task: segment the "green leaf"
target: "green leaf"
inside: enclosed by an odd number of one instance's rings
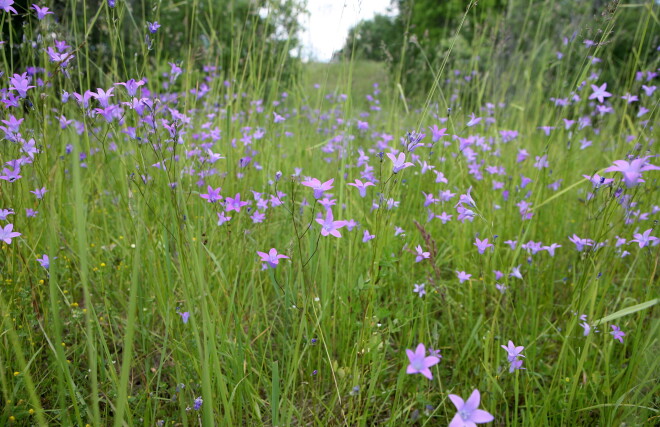
[[[594,323],[594,326],[620,318],[625,316],[651,307],[655,305],[660,301],[660,297],[652,300],[629,307],[625,308],[614,313],[608,316],[602,318],[598,320]]]

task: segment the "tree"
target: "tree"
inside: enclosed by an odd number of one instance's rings
[[[339,53],[341,57],[371,60],[376,61],[385,61],[394,57],[401,48],[403,29],[401,21],[394,17],[377,14],[373,19],[361,21],[358,25],[350,29],[345,45]]]

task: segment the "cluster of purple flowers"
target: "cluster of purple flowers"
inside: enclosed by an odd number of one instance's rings
[[[113,128],[106,151],[121,154],[147,146],[155,155],[131,177],[145,186],[166,179],[167,189],[186,188],[195,204],[228,232],[243,227],[238,234],[246,236],[262,222],[273,226],[276,212],[285,210],[293,216],[310,216],[302,235],[310,230],[318,236],[340,238],[356,229],[365,249],[377,248],[382,239],[391,238],[407,256],[406,261],[417,270],[437,266],[440,251],[428,242],[411,244],[403,228],[390,222],[386,231],[370,221],[383,211],[396,220],[397,209],[420,208],[431,227],[439,223],[478,228],[487,215],[510,210],[513,221],[533,230],[541,207],[540,191],[562,194],[562,179],[550,178],[560,160],[547,150],[519,146],[524,136],[518,131],[495,127],[504,104],[487,104],[480,110],[458,119],[460,126],[452,126],[452,135],[442,126],[448,119],[436,115],[426,134],[413,129],[399,139],[379,129],[366,112],[358,118],[343,117],[338,107],[347,97],[328,95],[332,113],[288,108],[286,92],[269,106],[263,99],[253,99],[228,91],[223,101],[230,103],[242,96],[248,108],[234,114],[209,96],[214,86],[232,88],[233,80],[222,80],[216,66],[205,66],[203,80],[189,92],[204,108],[184,110],[174,89],[184,71],[180,63],[171,62],[162,82],[163,94],[156,91],[156,82],[134,78],[95,90],[62,91],[50,119],[59,131],[96,135]],[[42,203],[53,195],[28,168],[43,151],[56,152],[56,148],[35,139],[20,115],[21,104],[47,86],[47,70],[31,67],[6,76],[0,99],[6,111],[0,129],[15,156],[2,161],[0,176],[2,190],[19,188],[18,182],[29,182],[31,207],[3,207],[0,211],[0,241],[12,249],[26,238],[15,227],[29,235],[22,223],[38,222],[46,208]],[[515,259],[505,266],[493,264],[495,280],[510,281],[495,287],[500,293],[527,281],[535,264],[555,257],[556,251],[566,245],[584,256],[609,245],[623,258],[633,251],[647,251],[660,244],[651,227],[629,228],[629,232],[612,243],[579,236],[589,232],[575,227],[575,233],[547,245],[533,235],[529,241],[507,240],[500,244],[497,235],[471,232],[458,237],[480,262],[502,262],[494,257],[504,250],[527,257],[527,264]],[[580,150],[594,150],[599,118],[613,113],[617,103],[629,105],[658,95],[652,81],[658,77],[646,73],[647,83],[637,92],[614,97],[606,83],[597,84],[598,75],[592,76],[564,98],[550,99],[557,108],[575,106],[555,125],[532,126],[534,137],[549,139],[562,132],[571,143],[579,140]],[[660,170],[655,156],[639,148],[624,158],[600,163],[599,171],[575,171],[574,178],[589,172],[579,184],[589,188],[584,203],[596,200],[605,192],[621,207],[626,225],[647,220],[660,211],[657,205],[645,212],[633,191]],[[333,176],[306,176],[298,166],[290,176],[296,189],[288,194],[277,188],[284,175],[270,159],[264,160],[263,144],[294,137],[296,119],[321,124],[318,131],[329,134],[319,151],[321,160],[330,164],[341,158],[343,167]],[[449,398],[458,411],[449,426],[462,426],[493,421],[493,415],[478,408],[482,397],[476,388],[467,400],[450,393]],[[413,350],[405,349],[409,362],[405,372],[433,379],[431,368],[441,362],[440,350],[428,349],[421,343]],[[271,275],[292,263],[284,261],[296,257],[287,249],[260,251],[264,242],[255,242],[248,254]],[[55,69],[64,73],[75,59],[74,50],[63,40],[53,40],[43,51]],[[58,153],[83,169],[102,148],[96,145],[84,153],[64,142]],[[474,286],[481,274],[465,266],[453,266],[442,269],[440,280],[456,277],[466,287]],[[524,348],[509,341],[505,349],[510,373],[523,369]],[[427,288],[425,283],[413,284],[417,303],[428,304],[435,281]],[[58,257],[35,251],[31,262],[47,270]],[[268,171],[266,189],[246,185],[248,177]],[[230,121],[237,132],[226,136],[216,124],[218,119]],[[380,111],[377,87],[368,98],[370,112]],[[449,159],[465,167],[465,178],[450,173]],[[610,325],[613,339],[623,344],[626,334],[617,325]],[[54,12],[34,4],[31,9],[40,21]],[[580,318],[585,337],[598,329],[581,314]],[[0,0],[0,11],[16,14],[12,0]],[[636,116],[642,123],[650,116],[648,107],[640,106]],[[156,35],[161,24],[147,21],[146,31]],[[192,312],[177,312],[185,326]],[[204,400],[197,396],[191,409],[200,410]],[[487,190],[493,192],[492,205],[484,201]],[[292,200],[296,190],[304,193],[303,199]],[[341,246],[346,240],[324,239]],[[420,185],[408,192],[411,180]],[[444,149],[439,156],[432,150],[438,146]],[[496,128],[491,137],[481,131]],[[397,223],[411,231],[412,223]],[[358,210],[347,209],[347,204],[358,205]],[[590,103],[590,111],[577,108]],[[369,142],[356,148],[355,141]],[[268,123],[265,128],[251,123]],[[364,220],[355,211],[364,213]]]
[[[509,339],[507,346],[502,345],[501,347],[507,352],[507,361],[510,363],[509,372],[512,373],[516,370],[522,369],[523,359],[519,359],[526,357],[522,353],[525,347],[521,346],[517,346]]]
[[[465,402],[459,395],[449,394],[449,398],[456,408],[457,412],[448,426],[452,427],[467,426],[479,423],[487,423],[493,421],[494,417],[488,412],[478,408],[481,400],[479,391],[476,388]],[[429,368],[439,363],[442,357],[439,350],[430,349],[430,355],[426,356],[426,349],[424,344],[420,343],[414,351],[407,349],[406,352],[409,360],[409,364],[406,370],[407,374],[421,374],[429,379],[433,379],[433,375]]]

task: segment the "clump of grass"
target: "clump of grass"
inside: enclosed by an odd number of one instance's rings
[[[193,46],[179,58],[162,57],[158,45],[144,46],[145,66],[132,70],[121,67],[123,32],[110,29],[111,71],[100,74],[101,90],[88,86],[97,64],[81,41],[97,20],[73,29],[66,48],[37,31],[27,74],[4,58],[2,172],[0,183],[0,304],[3,331],[0,358],[1,423],[77,425],[140,424],[300,425],[446,424],[456,416],[457,398],[480,390],[480,408],[493,415],[495,424],[550,425],[645,424],[658,417],[658,267],[657,124],[657,57],[637,58],[624,83],[608,84],[598,76],[617,64],[587,60],[595,54],[607,55],[606,47],[585,48],[580,39],[564,45],[559,34],[516,56],[498,76],[453,66],[451,51],[442,67],[433,70],[437,83],[423,100],[407,98],[396,76],[386,85],[361,72],[367,65],[351,62],[327,67],[348,79],[315,76],[286,88],[242,69],[238,48],[232,69],[219,69],[213,58],[192,56]],[[269,58],[253,34],[244,33],[237,46],[249,49],[247,63],[283,67],[287,57]],[[656,28],[650,19],[635,37],[636,47]],[[532,79],[531,71],[555,76],[549,84]],[[121,14],[105,6],[96,14]]]

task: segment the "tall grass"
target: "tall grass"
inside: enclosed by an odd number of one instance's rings
[[[85,3],[69,2],[86,13],[82,25],[65,29],[76,58],[64,70],[41,50],[54,44],[49,32],[52,16],[38,23],[24,44],[4,46],[6,53],[19,48],[35,69],[27,99],[3,110],[3,119],[24,118],[19,137],[0,142],[2,163],[27,156],[22,143],[33,137],[39,150],[16,182],[0,181],[0,209],[14,209],[0,227],[12,222],[21,236],[1,245],[0,425],[446,425],[456,412],[447,394],[466,396],[475,388],[482,392],[481,407],[495,416],[494,425],[653,425],[660,415],[658,284],[659,245],[630,243],[634,235],[650,228],[657,237],[658,171],[644,171],[645,182],[627,189],[617,173],[602,173],[615,159],[657,154],[658,92],[648,97],[640,87],[658,82],[636,80],[636,72],[658,70],[658,54],[641,55],[641,46],[658,33],[658,5],[649,1],[626,64],[608,63],[607,43],[586,49],[579,37],[562,46],[563,35],[543,33],[543,26],[525,29],[533,48],[517,51],[507,59],[494,55],[457,63],[451,50],[443,67],[433,70],[437,85],[421,100],[406,95],[396,74],[390,82],[374,81],[378,67],[356,61],[327,65],[314,64],[289,88],[263,69],[283,70],[289,58],[262,50],[257,33],[235,29],[231,69],[217,69],[219,53],[212,9],[199,10],[190,18],[189,48],[177,58],[161,55],[169,36],[162,28],[136,61],[127,61],[123,48],[131,34],[147,35],[129,7],[89,9]],[[104,90],[129,79],[145,79],[143,115],[127,105],[109,121],[91,111],[100,105],[94,98],[84,109],[72,98],[63,104],[61,91],[84,93],[93,81],[104,82]],[[324,210],[302,178],[333,179],[334,220],[354,219],[360,225],[339,238],[321,236],[315,217]],[[433,380],[406,374],[406,351],[420,343],[441,351],[442,361],[432,368]],[[595,114],[590,86],[605,83],[591,73],[625,73],[619,83],[608,85],[612,114]],[[107,57],[95,56],[83,41],[104,15],[110,25]],[[457,194],[451,201],[430,206],[434,213],[454,215],[445,225],[437,217],[428,222],[423,193],[446,191]],[[363,178],[359,150],[369,157],[375,184],[363,199],[348,183]],[[220,186],[222,196],[252,201],[238,213],[199,197]],[[509,373],[506,352],[499,347],[510,340],[525,347],[524,369]],[[458,222],[454,204],[469,188],[476,203],[474,221]],[[396,174],[384,153],[395,148],[420,161]],[[272,249],[291,257],[264,271],[256,252]],[[423,146],[409,153],[399,142],[411,129],[427,133]],[[553,257],[546,251],[532,254],[521,246],[530,241],[561,244]],[[251,220],[258,202],[255,191],[271,201],[261,224]],[[617,180],[597,189],[582,176],[597,173]],[[587,116],[593,125],[565,130],[563,120]],[[3,89],[16,70],[8,53],[3,60]],[[594,245],[579,253],[568,237],[592,238]],[[422,161],[435,166],[449,181],[437,184],[433,171],[422,173]],[[447,128],[448,135],[431,146],[431,125]],[[479,255],[473,242],[487,237],[496,247]],[[109,102],[116,105],[132,100],[120,85]],[[490,43],[485,30],[473,41],[475,51],[483,51]],[[581,99],[559,108],[550,98],[569,98],[574,90]],[[606,35],[626,9],[621,5],[602,32]],[[609,335],[613,323],[626,333],[622,344]],[[415,263],[416,245],[429,252],[429,259]],[[209,43],[203,55],[195,54],[200,35]],[[522,220],[519,202],[529,203],[530,220]],[[535,158],[546,155],[550,168],[535,168]],[[466,126],[472,112],[485,119],[477,126]],[[619,98],[627,93],[640,95],[636,105]],[[506,143],[501,131],[517,131],[519,136]],[[30,190],[47,187],[44,199],[36,199]],[[459,284],[456,271],[471,273],[471,279]],[[208,149],[225,157],[210,165]],[[592,332],[585,336],[580,315],[585,315]],[[424,283],[427,295],[413,293],[413,285]],[[517,162],[520,149],[528,150],[531,158]],[[48,270],[35,260],[49,254]],[[221,211],[233,219],[218,226]],[[544,22],[554,19],[550,0]],[[183,73],[176,76],[170,63],[180,64]],[[4,27],[14,17],[1,11]],[[377,237],[363,243],[364,229]],[[588,59],[595,54],[605,59],[597,65]],[[581,139],[592,140],[592,146],[580,149]],[[640,103],[650,111],[637,118]],[[39,211],[36,217],[26,217],[27,208]],[[519,265],[522,279],[509,275]],[[75,122],[61,126],[60,115]],[[540,126],[555,126],[547,136]],[[503,241],[518,240],[513,250]]]

